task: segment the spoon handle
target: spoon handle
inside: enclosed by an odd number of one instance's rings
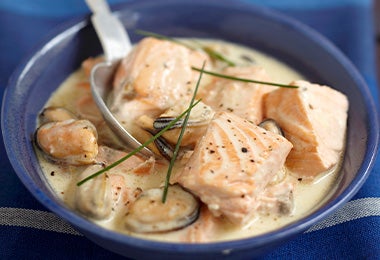
[[[87,5],[91,10],[93,14],[101,13],[105,13],[110,14],[111,12],[110,8],[109,6],[105,0],[85,0]]]
[[[128,54],[131,49],[131,43],[127,32],[119,19],[111,13],[111,10],[108,4],[105,0],[86,0],[86,3],[93,13],[92,18],[91,16],[92,23],[96,31],[104,51],[105,57],[107,61],[112,62],[117,61],[124,57]]]

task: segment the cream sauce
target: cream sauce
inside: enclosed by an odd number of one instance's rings
[[[216,241],[236,239],[258,235],[280,228],[299,219],[313,211],[322,201],[326,199],[326,195],[333,189],[338,170],[332,172],[317,180],[312,183],[307,183],[295,179],[294,201],[295,207],[293,214],[289,216],[261,216],[252,220],[250,223],[242,227],[235,226],[225,221],[221,225],[217,225],[216,235],[211,239]],[[274,82],[282,83],[286,84],[294,80],[304,78],[299,73],[280,61],[260,52],[240,46],[219,41],[207,40],[201,40],[202,43],[207,44],[219,51],[223,52],[226,56],[235,61],[248,63],[252,60],[264,68],[270,76]],[[40,155],[39,158],[41,166],[47,180],[51,187],[60,199],[62,199],[67,206],[75,210],[74,202],[75,200],[74,196],[76,187],[77,175],[87,167],[83,166],[79,167],[63,165],[58,165],[50,162]],[[89,95],[88,81],[81,68],[67,78],[51,97],[45,106],[61,106],[75,112],[75,103],[84,95]],[[115,231],[151,239],[163,241],[178,241],[184,231],[182,230],[160,234],[134,234],[122,227],[120,217],[111,218],[104,220],[91,220],[102,226]],[[136,175],[130,174],[127,181],[131,186],[141,187],[142,189],[159,186],[163,184],[166,174],[166,168],[164,167],[151,175],[143,175],[136,178]],[[286,178],[294,178],[289,175]]]

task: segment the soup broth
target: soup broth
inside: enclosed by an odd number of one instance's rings
[[[177,242],[207,242],[231,240],[254,236],[278,229],[307,215],[319,204],[324,201],[331,190],[339,173],[339,162],[332,168],[312,179],[303,178],[294,174],[286,168],[281,180],[294,184],[291,193],[293,202],[293,206],[288,214],[275,214],[270,211],[261,210],[260,214],[250,213],[249,219],[236,224],[236,218],[232,220],[209,204],[207,205],[197,193],[196,198],[200,197],[201,215],[206,211],[219,212],[211,215],[212,224],[208,219],[204,218],[205,223],[197,224],[198,220],[184,227],[164,232],[136,232],[128,228],[124,220],[130,209],[128,203],[119,203],[117,207],[113,208],[111,213],[105,217],[93,214],[91,210],[79,210],[78,188],[77,184],[82,173],[95,165],[75,165],[48,160],[42,151],[37,150],[41,167],[49,184],[58,197],[70,208],[76,211],[103,227],[118,232],[153,240]],[[82,119],[88,119],[93,122],[98,132],[98,142],[101,146],[101,153],[108,158],[118,158],[125,153],[117,144],[113,137],[106,137],[109,133],[98,112],[93,112],[97,109],[91,99],[88,76],[82,67],[67,78],[46,103],[46,107],[63,107]],[[306,80],[303,76],[282,62],[261,52],[235,44],[217,40],[196,39],[197,43],[212,48],[242,67],[251,66],[257,66],[266,71],[271,82],[286,84],[296,80]],[[123,176],[126,188],[123,187],[129,195],[133,194],[138,198],[143,191],[154,188],[158,188],[164,185],[169,163],[161,159],[152,164],[146,163],[148,173],[140,174],[126,170],[127,168],[116,167],[103,175],[117,183],[118,179],[113,180],[112,174],[116,173]],[[174,167],[171,184],[176,183],[177,177],[183,171],[186,164],[177,162]],[[224,70],[226,66],[223,62],[214,61],[207,69],[220,72]],[[211,82],[213,77],[205,74],[201,82],[200,89]],[[136,121],[122,123],[134,131]],[[193,43],[194,39],[181,39],[189,44]],[[191,229],[195,225],[200,225],[202,230]],[[186,152],[180,160],[186,160]],[[144,135],[138,138],[145,139]],[[125,112],[120,112],[121,116]],[[110,164],[113,159],[109,159]],[[204,232],[208,234],[198,234]]]

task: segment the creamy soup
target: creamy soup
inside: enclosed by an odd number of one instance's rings
[[[229,195],[236,191],[227,190],[240,179],[230,183],[223,181],[213,186],[201,186],[213,175],[201,175],[203,168],[199,168],[199,179],[203,181],[193,185],[192,173],[190,168],[198,163],[195,150],[200,149],[203,134],[219,140],[215,135],[219,126],[216,117],[235,119],[235,112],[240,110],[239,104],[225,109],[223,113],[217,109],[226,103],[211,103],[218,98],[224,100],[230,95],[234,98],[233,94],[214,93],[208,86],[214,84],[222,87],[226,84],[252,84],[255,83],[228,83],[228,79],[220,79],[207,75],[202,76],[199,92],[210,113],[214,113],[202,127],[206,128],[215,123],[215,132],[203,132],[195,137],[188,138],[188,144],[183,146],[173,170],[167,199],[169,204],[161,213],[154,211],[146,213],[143,205],[134,206],[146,191],[164,186],[169,162],[158,155],[157,158],[133,158],[97,177],[100,181],[91,180],[81,186],[77,186],[78,181],[100,169],[127,154],[111,134],[92,101],[88,77],[84,68],[80,68],[67,78],[52,95],[45,107],[60,107],[69,110],[75,119],[70,120],[87,119],[93,123],[90,128],[85,122],[78,126],[95,132],[97,149],[92,162],[70,163],[72,158],[63,160],[52,155],[46,156],[40,149],[36,150],[39,156],[41,167],[49,184],[58,197],[70,208],[103,227],[118,232],[154,240],[178,242],[205,242],[230,240],[254,236],[278,229],[303,217],[311,212],[326,199],[327,194],[333,189],[337,178],[341,151],[337,151],[339,159],[321,173],[308,175],[293,173],[284,161],[279,168],[270,178],[265,176],[255,180],[256,191],[252,192],[242,183],[241,190],[247,190],[240,197],[248,196],[251,200],[235,203],[242,208],[236,209],[229,202]],[[276,59],[257,51],[238,45],[221,41],[197,39],[197,43],[217,51],[238,65],[233,68],[260,68],[259,74],[264,71],[266,81],[286,84],[298,80],[306,80],[298,72]],[[178,187],[195,199],[194,206],[200,210],[193,214],[195,218],[184,224],[177,224],[168,230],[155,232],[154,227],[144,227],[144,221],[138,216],[137,224],[131,220],[125,220],[135,214],[152,214],[165,215],[171,208],[170,199]],[[155,133],[143,130],[150,121],[143,118],[155,119],[163,113],[170,114],[172,110],[157,105],[159,112],[151,112],[151,106],[141,114],[137,114],[129,121],[128,106],[124,106],[125,100],[118,100],[125,95],[125,87],[114,95],[113,111],[123,123],[142,142]],[[265,112],[256,119],[251,112],[247,113],[248,118],[242,119],[246,116],[244,110],[236,119],[241,125],[236,128],[243,129],[248,124],[256,125],[265,118]],[[226,74],[226,63],[209,59],[206,69]],[[279,146],[286,142],[284,160],[293,145],[285,139],[289,133],[285,130],[285,136]],[[128,76],[137,73],[135,67],[139,61],[137,57],[127,69]],[[154,67],[156,60],[151,57],[145,57],[145,67]],[[242,171],[246,170],[258,175],[259,168],[247,168],[242,164]],[[241,152],[248,155],[251,146],[243,144]],[[137,110],[148,101],[133,104]],[[184,210],[195,211],[191,207],[176,209],[180,212]],[[188,73],[200,75],[187,67]],[[104,203],[111,203],[109,213]],[[241,86],[227,85],[230,90]],[[226,200],[225,206],[217,203],[221,200]],[[207,101],[212,94],[214,97],[208,105]],[[40,117],[38,125],[46,122]],[[278,87],[266,86],[272,91]],[[170,60],[164,65],[169,67],[170,74]],[[77,140],[66,137],[68,142]],[[221,195],[214,202],[212,197]],[[216,154],[222,148],[217,145]],[[194,41],[190,39],[185,42],[192,44]],[[264,151],[271,156],[272,150]],[[188,102],[184,106],[180,112],[187,108]],[[177,80],[173,75],[171,81]],[[186,199],[180,199],[181,204]],[[341,138],[343,143],[344,131]],[[154,60],[148,64],[149,59]],[[258,183],[260,179],[264,184]],[[215,151],[210,151],[211,156]]]

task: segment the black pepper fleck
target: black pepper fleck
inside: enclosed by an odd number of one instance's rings
[[[248,151],[248,149],[244,147],[242,149],[241,147],[241,151],[244,153],[247,153]]]

